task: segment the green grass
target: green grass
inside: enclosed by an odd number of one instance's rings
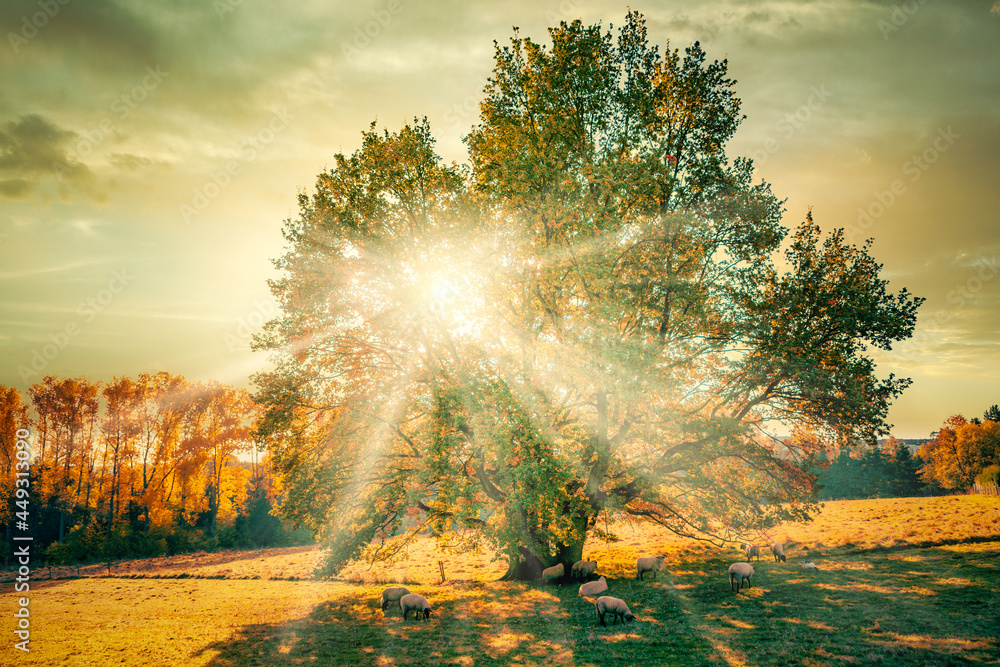
[[[88,578],[40,582],[32,588],[33,650],[29,662],[2,649],[2,664],[63,665],[545,665],[967,665],[1000,664],[1000,503],[1000,499],[968,498],[828,503],[824,519],[812,525],[782,527],[775,536],[789,539],[788,563],[773,563],[768,554],[755,565],[753,587],[737,595],[730,590],[726,570],[739,551],[684,543],[653,529],[618,527],[621,542],[593,545],[586,552],[609,577],[609,594],[626,599],[638,621],[606,628],[598,626],[592,604],[576,595],[577,585],[545,586],[492,581],[503,568],[483,557],[447,561],[447,573],[462,572],[462,579],[440,583],[431,546],[422,544],[408,562],[361,577],[361,567],[348,576],[364,583],[273,580]],[[406,572],[409,589],[426,595],[434,609],[430,621],[403,621],[397,610],[384,615],[377,603],[383,582]],[[665,568],[655,581],[634,581],[635,555],[668,552]],[[263,576],[248,564],[233,560],[221,565],[237,576]],[[284,573],[283,566],[255,553],[253,560]],[[0,609],[12,608],[14,595],[7,588],[0,600]],[[816,562],[819,573],[801,569],[805,560]],[[0,630],[9,636],[10,614]]]

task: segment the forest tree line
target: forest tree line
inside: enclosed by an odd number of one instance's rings
[[[25,516],[37,553],[45,551],[51,564],[172,554],[196,548],[271,546],[309,538],[304,533],[290,534],[270,511],[281,502],[282,484],[270,473],[267,455],[256,449],[251,432],[258,409],[248,391],[216,382],[195,382],[164,372],[100,381],[49,376],[28,388],[27,398],[14,388],[0,385],[0,520],[8,546]],[[30,431],[31,452],[28,497],[16,494],[16,434],[20,428]]]
[[[974,417],[968,420],[960,414],[949,417],[938,431],[931,434],[931,438],[923,443],[915,456],[905,444],[891,437],[878,446],[837,450],[816,470],[820,499],[846,499],[950,494],[964,492],[977,482],[989,486],[998,484],[1000,476],[1000,406],[994,405],[985,411],[982,418]]]
[[[194,382],[163,372],[98,382],[83,378],[47,378],[29,388],[27,400],[14,388],[0,386],[0,504],[6,544],[10,545],[19,511],[28,508],[32,535],[53,564],[176,553],[196,548],[256,547],[297,543],[312,539],[306,531],[290,532],[271,512],[283,499],[282,481],[272,471],[266,452],[259,452],[251,434],[260,409],[247,391],[215,382]],[[916,454],[893,437],[876,447],[833,449],[816,470],[818,499],[901,497],[961,492],[976,482],[996,485],[1000,464],[1000,409],[995,404],[980,418],[949,417]],[[15,492],[16,434],[20,428],[31,432],[30,494],[20,504]]]

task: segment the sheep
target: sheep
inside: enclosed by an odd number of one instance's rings
[[[404,587],[391,587],[382,591],[381,600],[381,607],[384,612],[390,602],[396,602],[405,595],[410,594],[410,591]]]
[[[755,556],[759,562],[760,556],[760,550],[758,546],[750,544],[746,544],[744,545],[740,545],[744,548],[744,552],[748,563],[751,561],[751,557]]]
[[[781,561],[782,562],[786,562],[786,557],[783,550],[783,545],[779,542],[775,542],[770,545],[770,548],[775,559],[775,562]]]
[[[582,584],[579,589],[579,596],[592,596],[605,591],[609,589],[607,583],[605,576],[601,576],[598,580]]]
[[[565,567],[561,562],[551,567],[544,569],[541,576],[543,583],[555,583],[562,579],[565,573]]]
[[[587,579],[596,572],[597,564],[596,560],[580,560],[573,564],[571,568],[571,572],[572,576],[578,579]]]
[[[406,620],[409,612],[412,611],[415,613],[415,617],[418,618],[422,615],[424,619],[429,619],[431,610],[430,606],[426,599],[421,595],[409,593],[401,597],[399,601],[400,607],[403,613],[404,620]]]
[[[601,596],[595,602],[595,606],[598,619],[602,626],[606,626],[605,619],[605,614],[613,614],[613,625],[616,624],[619,616],[623,619],[623,623],[634,621],[635,618],[624,601],[615,597],[605,596]]]
[[[751,578],[754,573],[754,568],[748,563],[738,562],[732,564],[728,570],[731,587],[735,592],[739,593],[742,587],[742,583],[745,581],[748,588],[751,587]]]
[[[636,560],[637,576],[641,581],[643,579],[646,572],[652,572],[654,579],[656,578],[656,573],[663,568],[664,555],[653,557],[641,557]]]
[[[800,564],[802,568],[808,570],[815,571],[819,571],[819,568],[811,561]]]

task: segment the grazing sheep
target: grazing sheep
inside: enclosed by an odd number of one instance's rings
[[[749,544],[744,545],[744,551],[748,564],[751,560],[751,557],[755,556],[759,562],[760,557],[760,550],[758,546]]]
[[[607,583],[605,576],[601,576],[598,580],[582,584],[579,589],[579,596],[592,596],[605,591],[609,589]]]
[[[606,627],[605,618],[606,614],[613,614],[613,625],[616,624],[619,616],[622,618],[623,622],[632,622],[635,618],[624,601],[614,597],[606,596],[602,596],[595,601],[595,605],[597,616],[601,625]]]
[[[578,579],[587,579],[596,572],[597,565],[597,561],[593,560],[580,560],[572,565],[571,570],[572,576]]]
[[[814,571],[819,571],[819,569],[812,561],[801,563],[803,569]]]
[[[405,621],[409,612],[413,611],[418,619],[422,615],[423,619],[429,619],[431,610],[430,606],[426,599],[420,595],[411,593],[405,595],[400,598],[399,603],[402,610]]]
[[[742,584],[745,580],[748,588],[751,587],[751,578],[754,573],[754,568],[748,563],[738,562],[732,564],[728,570],[731,587],[735,592],[739,593],[742,588]]]
[[[662,555],[654,557],[641,557],[636,560],[637,576],[641,581],[643,579],[646,572],[652,572],[654,580],[658,571],[662,569],[665,556]]]
[[[775,559],[775,562],[781,561],[782,562],[786,562],[786,557],[783,550],[783,545],[779,542],[775,542],[770,545],[771,551]]]
[[[565,566],[561,563],[559,563],[554,566],[544,569],[541,576],[543,583],[555,583],[562,579],[565,573]]]
[[[405,595],[410,594],[410,591],[404,587],[393,587],[383,590],[381,597],[381,607],[384,612],[390,602],[396,602]]]

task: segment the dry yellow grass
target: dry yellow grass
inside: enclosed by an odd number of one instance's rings
[[[149,577],[168,578],[180,576],[200,578],[259,579],[312,579],[319,553],[316,546],[300,546],[294,547],[238,551],[198,552],[153,558],[119,561],[112,564],[110,575],[120,577]],[[78,567],[64,566],[38,569],[34,577],[40,579],[55,579],[109,576],[108,567],[102,563],[94,563]],[[14,571],[0,572],[0,582],[13,580]]]
[[[877,499],[828,502],[813,522],[782,525],[770,533],[773,538],[808,549],[821,549],[825,547],[849,547],[861,549],[907,545],[947,544],[980,539],[1000,539],[1000,497],[973,495],[923,498]]]

